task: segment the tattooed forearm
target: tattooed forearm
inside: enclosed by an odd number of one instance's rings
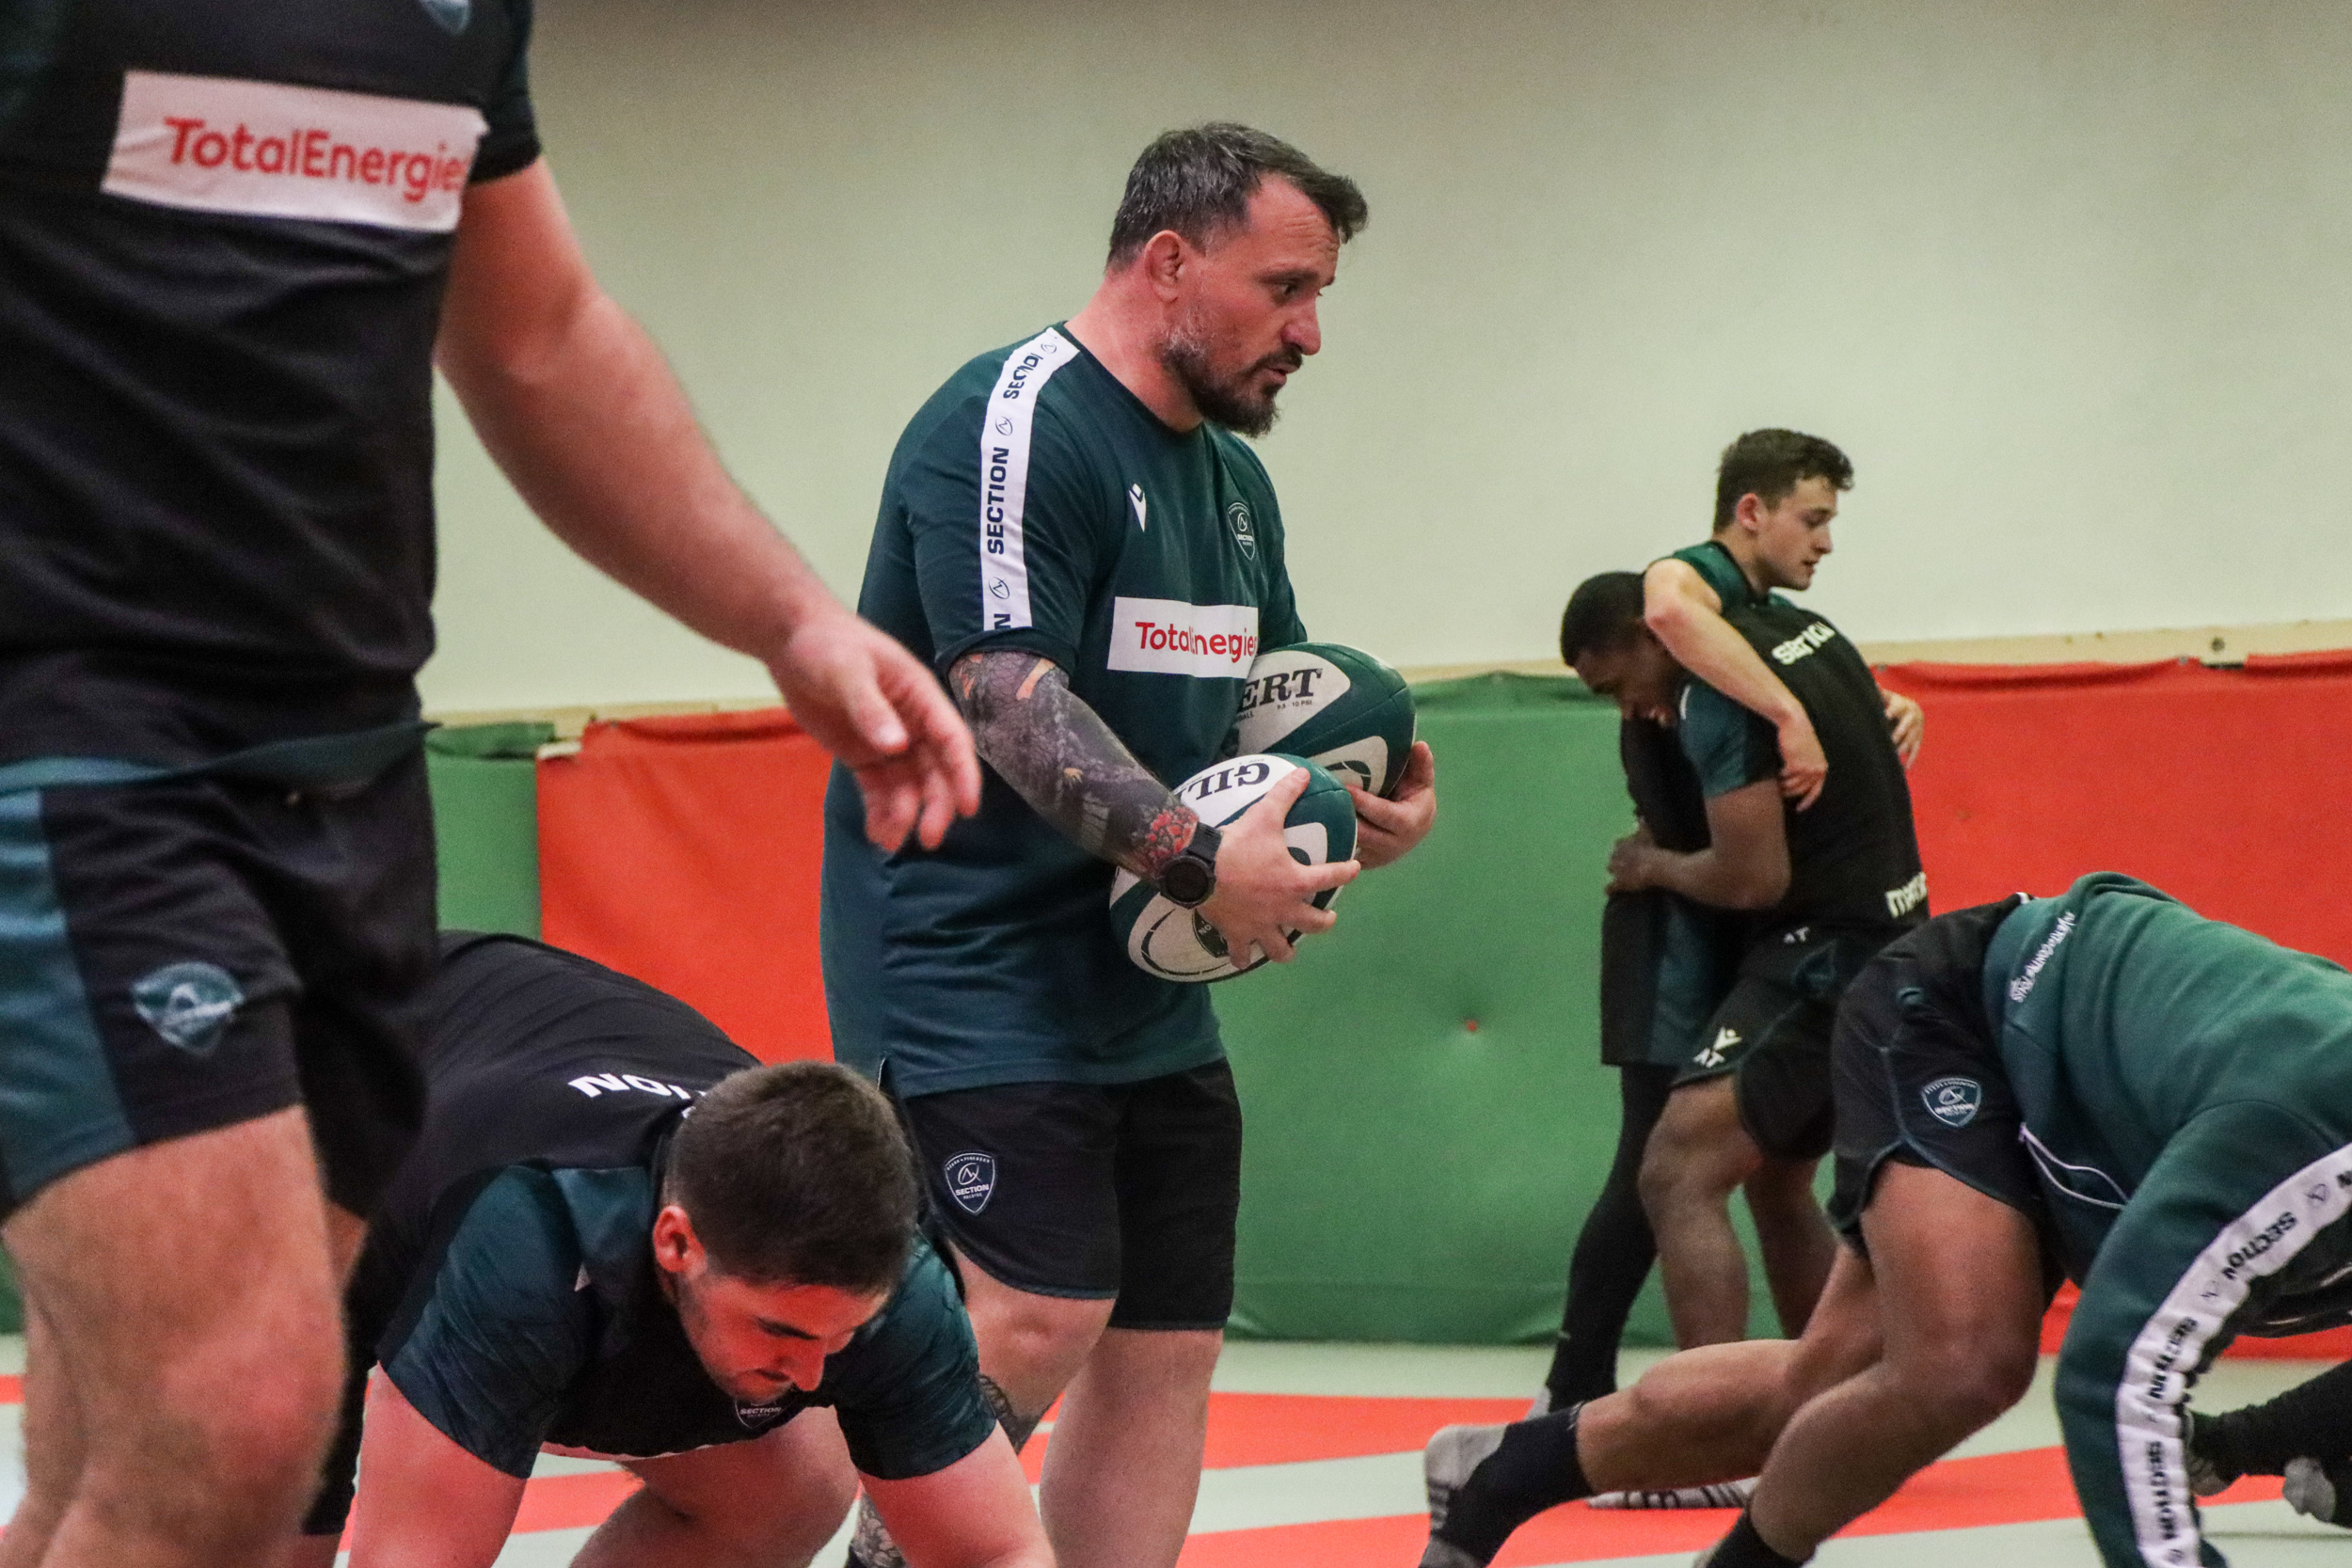
[[[1152,879],[1190,840],[1198,818],[1133,754],[1094,711],[1069,689],[1066,673],[1049,659],[1017,649],[969,654],[951,668],[950,684],[981,756],[1033,807],[1088,851]]]

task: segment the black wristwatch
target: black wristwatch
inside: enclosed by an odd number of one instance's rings
[[[1213,895],[1216,885],[1215,863],[1221,837],[1217,829],[1204,822],[1199,822],[1189,843],[1165,867],[1156,884],[1161,895],[1181,907],[1196,910]]]

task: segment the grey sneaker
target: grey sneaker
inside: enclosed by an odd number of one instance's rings
[[[1443,1527],[1454,1495],[1467,1481],[1473,1471],[1499,1448],[1507,1428],[1502,1425],[1449,1425],[1433,1435],[1424,1449],[1424,1481],[1433,1533]],[[1433,1550],[1440,1543],[1432,1542]]]
[[[1753,1479],[1685,1488],[1607,1492],[1586,1498],[1587,1507],[1601,1510],[1744,1509],[1756,1484]]]
[[[2298,1513],[2328,1524],[2352,1528],[2352,1460],[2323,1461],[2312,1458],[2297,1458],[2289,1462],[2284,1473],[2284,1498]]]

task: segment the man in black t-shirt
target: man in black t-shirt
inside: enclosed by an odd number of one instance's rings
[[[357,1489],[354,1560],[428,1559],[448,1568],[486,1568],[499,1553],[541,1450],[614,1458],[645,1481],[582,1550],[595,1560],[803,1560],[838,1528],[861,1478],[920,1565],[1042,1568],[1050,1557],[951,1276],[915,1230],[921,1193],[907,1144],[888,1101],[844,1068],[805,1062],[762,1068],[692,1008],[634,979],[525,938],[449,933],[441,971],[422,997],[429,1101],[422,1135],[394,1177],[346,1297],[352,1356],[342,1428],[295,1567],[330,1565]]]
[[[433,967],[433,851],[413,675],[431,649],[433,372],[437,360],[503,468],[567,543],[699,630],[768,664],[803,724],[860,772],[869,832],[894,847],[919,819],[928,843],[977,797],[967,736],[934,679],[891,640],[848,614],[724,475],[653,346],[589,275],[540,155],[526,80],[529,0],[76,0],[0,7],[0,976],[9,1049],[0,1063],[0,1215],[27,1304],[29,1496],[9,1528],[9,1556],[56,1564],[246,1563],[299,1513],[339,1386],[336,1282],[420,1113],[409,998]]]
[[[1716,909],[1741,911],[1746,927],[1733,980],[1690,1047],[1643,1158],[1640,1191],[1654,1230],[1677,1342],[1686,1347],[1743,1338],[1748,1317],[1747,1265],[1728,1218],[1729,1195],[1744,1186],[1776,1307],[1788,1334],[1799,1333],[1828,1275],[1835,1245],[1810,1188],[1832,1131],[1827,1051],[1837,1000],[1855,973],[1888,940],[1924,917],[1926,894],[1905,783],[1877,684],[1854,648],[1824,620],[1776,598],[1737,609],[1730,624],[1785,672],[1831,758],[1832,772],[1820,799],[1804,810],[1783,799],[1775,728],[1685,672],[1643,622],[1643,581],[1632,573],[1610,573],[1580,586],[1564,619],[1563,646],[1587,688],[1616,699],[1629,717],[1648,717],[1672,727],[1705,796],[1708,845],[1693,851],[1666,848],[1642,831],[1616,846],[1610,862],[1613,889],[1663,889]]]

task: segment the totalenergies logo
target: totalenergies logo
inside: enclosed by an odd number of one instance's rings
[[[463,189],[471,162],[471,148],[465,158],[453,156],[446,140],[428,151],[357,144],[338,139],[335,132],[321,127],[293,127],[278,134],[258,134],[241,120],[232,127],[214,125],[201,117],[167,116],[163,123],[174,133],[169,160],[174,166],[187,162],[203,170],[227,166],[236,171],[312,180],[333,180],[395,187],[408,203],[421,202],[436,190],[455,192]]]
[[[160,206],[247,215],[445,232],[457,227],[466,185],[486,121],[471,104],[399,99],[277,83],[133,71],[126,74],[114,148],[102,187],[108,195]]]

